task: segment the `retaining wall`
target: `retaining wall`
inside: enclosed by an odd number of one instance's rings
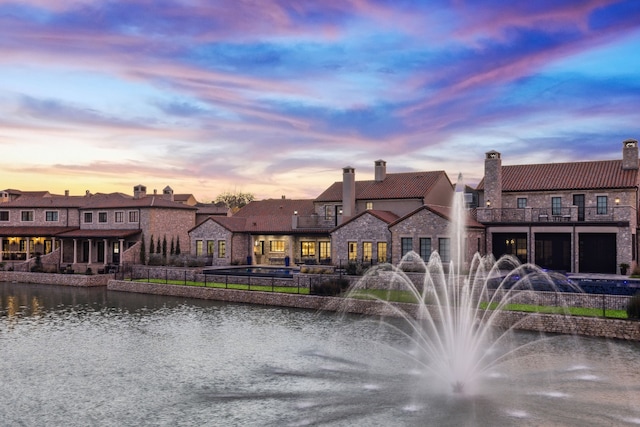
[[[114,278],[112,274],[93,275],[71,274],[60,274],[38,273],[9,271],[0,271],[0,282],[17,282],[67,286],[84,287],[106,286],[109,280]]]
[[[246,291],[174,285],[154,284],[138,282],[110,280],[107,287],[110,290],[216,300],[230,302],[280,306],[315,310],[342,311],[351,313],[380,316],[398,316],[403,312],[415,317],[418,313],[418,305],[414,304],[393,303],[332,297],[314,296],[254,291]],[[625,320],[543,314],[532,314],[513,312],[497,312],[492,321],[495,326],[508,328],[514,325],[518,329],[555,333],[559,333],[640,341],[640,322]],[[434,319],[438,320],[433,312]]]

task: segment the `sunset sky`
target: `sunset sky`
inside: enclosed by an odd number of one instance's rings
[[[251,192],[259,199],[272,197],[313,198],[340,178],[343,166],[354,166],[357,179],[372,179],[374,160],[386,159],[388,172],[445,170],[453,181],[460,171],[472,185],[482,177],[484,153],[493,149],[502,152],[503,164],[513,164],[621,158],[623,139],[640,139],[640,1],[586,0],[491,1],[325,0],[224,0],[77,0],[0,0],[0,148],[2,167],[0,189],[48,190],[54,193],[131,192],[135,184],[147,185],[149,191],[170,185],[176,193],[193,193],[200,201],[209,201],[222,192]]]

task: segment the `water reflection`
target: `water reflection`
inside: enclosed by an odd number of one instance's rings
[[[0,283],[0,409],[3,425],[45,426],[54,425],[172,426],[189,425],[280,425],[421,425],[640,425],[640,348],[638,344],[602,340],[558,338],[551,343],[546,354],[535,353],[513,365],[506,365],[487,379],[489,392],[464,400],[430,394],[399,350],[406,345],[403,335],[360,316],[340,316],[307,311],[105,291],[101,288],[78,288]],[[527,333],[517,337],[527,342]]]

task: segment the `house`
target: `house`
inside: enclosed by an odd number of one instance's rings
[[[477,187],[481,206],[477,211],[477,220],[485,226],[487,250],[495,255],[510,254],[519,258],[521,262],[530,262],[551,270],[591,273],[616,273],[621,263],[632,265],[637,261],[638,191],[639,180],[638,141],[629,139],[622,142],[622,159],[595,161],[517,165],[502,165],[501,153],[494,151],[486,152],[484,177]]]
[[[206,256],[211,258],[211,265],[220,265],[253,263],[262,264],[310,263],[325,263],[330,261],[331,247],[328,228],[315,227],[298,221],[299,217],[308,218],[314,214],[314,200],[302,200],[288,199],[284,198],[278,199],[271,199],[251,202],[242,208],[232,216],[211,216],[190,230],[191,250],[196,256]]]

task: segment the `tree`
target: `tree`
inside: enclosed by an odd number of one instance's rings
[[[158,254],[161,254],[161,241],[159,236],[157,239],[156,249],[156,253]]]
[[[142,265],[146,264],[146,248],[145,243],[144,234],[142,234],[140,252],[140,261]]]
[[[155,249],[153,235],[151,235],[150,239],[150,243],[149,254],[151,255],[155,253]]]
[[[175,253],[176,255],[180,255],[181,253],[180,244],[179,235],[176,240],[176,244]]]
[[[224,192],[216,197],[215,202],[218,203],[223,203],[230,209],[235,212],[241,208],[255,199],[254,195],[250,193],[237,192],[237,193]]]
[[[167,256],[167,241],[166,234],[163,238],[162,247],[162,254],[164,259],[166,260]]]
[[[174,239],[172,236],[170,246],[170,255],[174,255],[175,253]]]

